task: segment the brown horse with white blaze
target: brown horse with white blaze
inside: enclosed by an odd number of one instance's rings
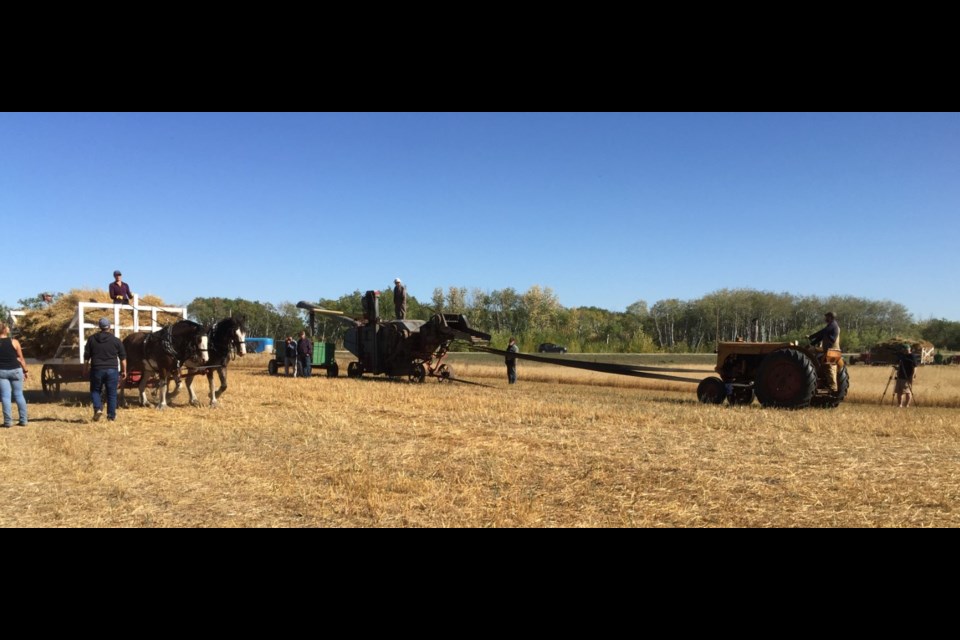
[[[187,320],[183,320],[152,333],[134,333],[125,337],[123,341],[128,360],[128,371],[133,372],[139,371],[141,375],[139,385],[139,400],[141,406],[149,406],[146,396],[146,387],[149,380],[155,373],[159,380],[158,386],[160,399],[155,408],[163,410],[167,407],[167,395],[168,382],[172,379],[177,381],[177,387],[169,396],[174,397],[179,389],[180,368],[186,366],[201,366],[209,360],[208,337],[201,324]]]
[[[218,399],[227,389],[227,366],[234,355],[241,357],[246,354],[246,339],[243,318],[228,317],[218,322],[207,331],[210,358],[205,367],[187,365],[186,385],[190,395],[190,403],[196,405],[200,404],[192,386],[194,377],[203,370],[208,380],[210,407],[218,407]],[[218,373],[220,384],[219,388],[214,390],[213,371]]]

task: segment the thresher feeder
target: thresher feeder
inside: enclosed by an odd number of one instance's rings
[[[367,291],[362,298],[363,316],[356,319],[339,311],[326,309],[307,302],[299,302],[297,306],[310,312],[311,316],[322,315],[335,318],[348,326],[344,338],[344,347],[357,358],[347,366],[347,377],[359,378],[366,374],[394,377],[406,377],[415,382],[423,382],[428,377],[435,377],[439,382],[464,381],[455,379],[451,367],[443,361],[453,342],[459,340],[475,345],[490,341],[490,335],[470,328],[465,316],[458,314],[435,314],[428,320],[387,320],[380,317],[379,306],[380,291]]]

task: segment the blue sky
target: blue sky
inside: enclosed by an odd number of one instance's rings
[[[565,307],[594,306],[620,311],[636,300],[693,299],[721,288],[745,288],[805,295],[841,294],[903,303],[917,319],[960,319],[960,302],[952,279],[960,274],[960,114],[944,113],[5,113],[0,114],[0,205],[7,270],[0,282],[0,302],[10,305],[44,290],[106,287],[119,267],[136,293],[158,295],[170,304],[185,304],[199,296],[237,297],[275,303],[332,298],[357,290],[387,288],[396,276],[406,281],[411,294],[426,302],[435,287],[526,290],[534,284],[551,288]]]

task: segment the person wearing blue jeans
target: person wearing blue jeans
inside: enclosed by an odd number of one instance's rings
[[[125,350],[121,341],[110,332],[110,322],[106,317],[99,320],[100,332],[91,336],[87,341],[84,352],[84,378],[89,374],[91,396],[94,412],[93,421],[99,421],[103,414],[103,401],[101,389],[106,385],[107,397],[107,418],[110,422],[116,419],[118,388],[120,378],[125,378],[127,362]]]
[[[305,331],[301,331],[299,340],[297,344],[297,352],[301,370],[302,377],[307,378],[311,378],[311,371],[313,355],[313,343],[307,336]]]
[[[13,427],[12,402],[16,402],[18,410],[19,426],[27,426],[28,422],[27,405],[23,393],[23,382],[28,372],[19,342],[9,337],[9,327],[4,323],[0,323],[0,399],[2,403],[3,427]]]

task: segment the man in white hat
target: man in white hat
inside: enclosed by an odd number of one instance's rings
[[[396,318],[401,320],[405,319],[407,307],[407,297],[406,288],[398,277],[394,281],[395,286],[393,292],[395,311]]]

